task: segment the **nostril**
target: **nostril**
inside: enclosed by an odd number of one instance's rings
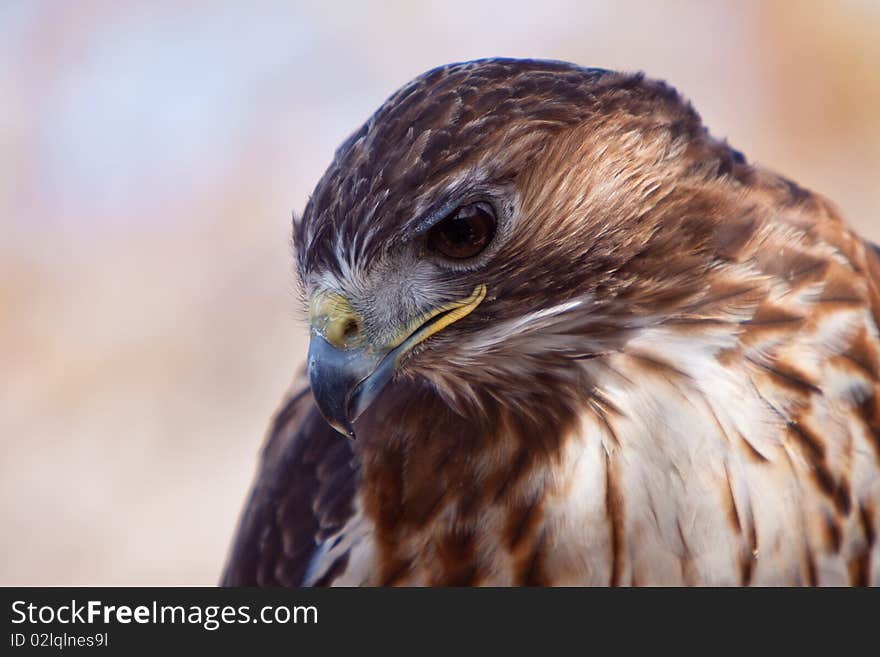
[[[343,337],[346,339],[350,339],[355,337],[359,332],[359,326],[357,322],[353,319],[349,319],[345,324],[343,328]]]

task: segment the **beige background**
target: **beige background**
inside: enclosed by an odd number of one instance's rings
[[[805,2],[590,2],[586,1],[466,2],[433,3],[4,2],[0,7],[0,533],[0,584],[209,584],[216,581],[252,471],[257,447],[269,417],[304,349],[304,333],[296,318],[288,237],[291,210],[300,210],[335,148],[392,90],[427,68],[451,61],[494,55],[547,57],[665,77],[691,98],[713,131],[756,159],[831,197],[866,235],[880,240],[880,1]]]

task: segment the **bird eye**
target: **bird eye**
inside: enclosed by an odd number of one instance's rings
[[[427,248],[451,259],[465,259],[474,257],[483,251],[493,239],[496,231],[496,221],[492,207],[487,203],[480,202],[458,207],[452,213],[429,230],[427,236]]]

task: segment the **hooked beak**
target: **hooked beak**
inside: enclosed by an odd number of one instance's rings
[[[359,320],[344,297],[330,293],[316,293],[311,302],[311,335],[308,356],[308,371],[312,392],[319,410],[330,425],[337,431],[350,438],[355,438],[353,423],[375,400],[393,376],[404,356],[417,344],[471,313],[486,297],[486,285],[477,286],[469,297],[444,305],[414,319],[390,344],[377,348],[366,343]]]

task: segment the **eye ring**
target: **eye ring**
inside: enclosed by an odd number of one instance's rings
[[[493,240],[497,231],[497,221],[493,207],[488,203],[482,201],[459,206],[443,219],[429,229],[426,238],[426,245],[428,250],[453,260],[464,260],[474,258],[485,250]]]

